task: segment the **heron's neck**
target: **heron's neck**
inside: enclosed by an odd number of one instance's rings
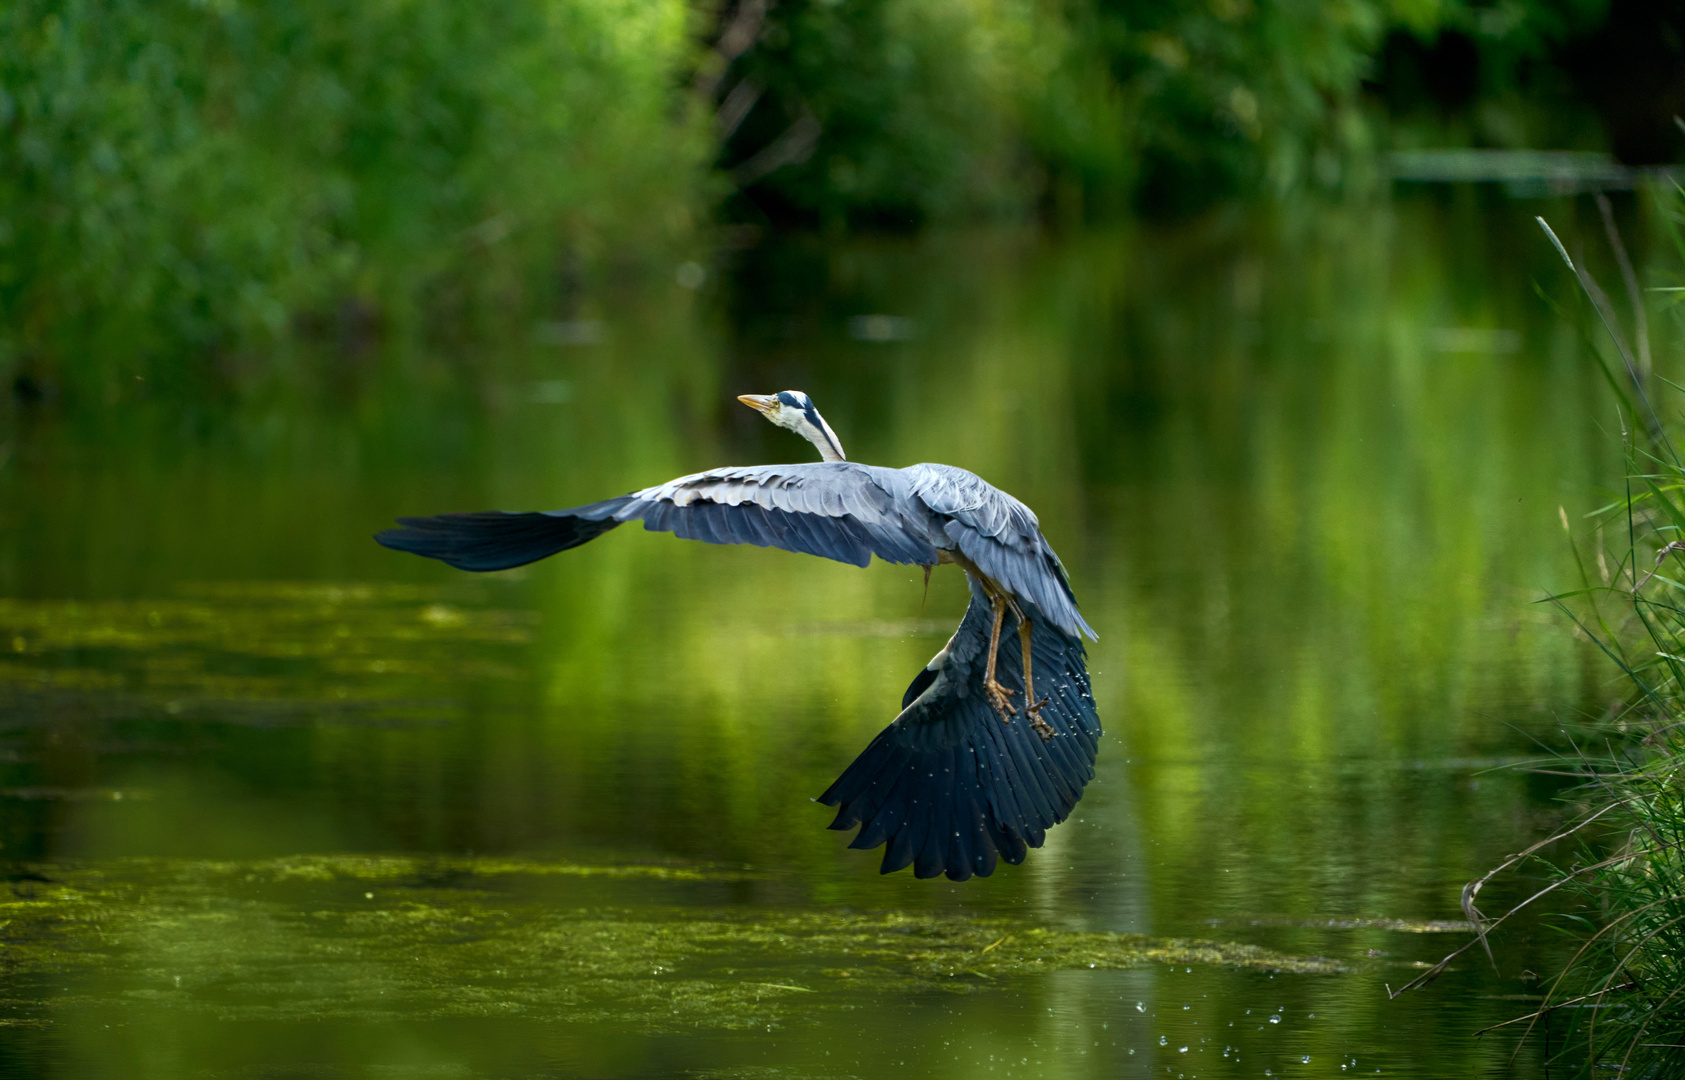
[[[812,443],[819,452],[823,461],[830,462],[839,462],[847,460],[840,443],[835,434],[821,417],[817,431],[810,422],[801,425],[800,433]]]
[[[834,448],[822,437],[813,437],[809,440],[814,443],[820,454],[823,461],[830,462],[846,461],[845,455],[840,452],[840,447]]]

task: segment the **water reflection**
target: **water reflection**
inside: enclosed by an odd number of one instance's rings
[[[665,282],[456,355],[394,356],[333,383],[300,382],[214,423],[138,398],[102,415],[17,414],[0,483],[0,835],[22,904],[62,917],[84,902],[129,919],[70,942],[16,920],[1,946],[18,957],[0,1065],[25,1075],[801,1075],[1334,1075],[1470,1076],[1504,1069],[1511,1045],[1469,1035],[1520,1010],[1552,945],[1447,976],[1432,993],[1388,1003],[1384,991],[1447,950],[1462,880],[1536,837],[1549,812],[1545,782],[1492,766],[1526,756],[1555,714],[1596,700],[1596,668],[1530,599],[1575,573],[1552,521],[1585,508],[1619,461],[1588,415],[1598,389],[1574,344],[1531,293],[1524,218],[1418,206],[1266,227],[1045,239],[1005,233],[838,247],[792,244],[744,254],[714,295]],[[1087,798],[1026,865],[965,886],[880,876],[810,802],[878,729],[965,607],[960,575],[852,568],[765,550],[714,548],[625,531],[524,571],[473,577],[378,549],[369,534],[404,512],[573,505],[713,465],[806,457],[809,448],[734,405],[733,392],[806,388],[859,460],[898,466],[929,459],[966,466],[1035,507],[1101,637],[1090,662],[1108,736]],[[897,921],[935,934],[1013,935],[1135,934],[1236,943],[1336,964],[1343,973],[1287,973],[1159,955],[1144,969],[1011,970],[912,981],[877,964],[865,982],[839,986],[860,950],[815,961],[792,927],[885,927]],[[497,911],[505,942],[600,929],[606,960],[705,965],[744,1026],[693,1013],[651,1025],[677,998],[592,998],[565,949],[509,978],[439,966],[452,947],[496,949],[499,936],[469,926]],[[409,860],[403,899],[351,933],[398,985],[432,987],[368,1013],[383,984],[324,974],[368,888],[342,873],[291,892],[245,880],[276,861],[384,854]],[[622,870],[553,887],[442,880],[424,868],[485,856]],[[250,1012],[187,1007],[201,975]],[[238,868],[184,889],[179,876],[208,859]],[[772,937],[751,947],[717,929],[729,925]],[[543,1021],[509,1010],[544,998]]]

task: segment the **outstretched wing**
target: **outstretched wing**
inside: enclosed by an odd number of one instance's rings
[[[910,685],[898,718],[879,734],[818,801],[839,809],[830,829],[861,828],[849,847],[867,849],[888,843],[881,869],[886,874],[913,864],[917,878],[945,874],[955,881],[992,873],[998,857],[1014,865],[1045,840],[1045,830],[1067,818],[1091,778],[1101,727],[1090,688],[1081,639],[1031,615],[1034,690],[1049,702],[1040,714],[1056,733],[1044,742],[1023,715],[1021,649],[1013,626],[1003,626],[996,675],[1006,687],[1018,690],[1019,714],[1004,724],[985,698],[983,686],[992,616],[990,601],[973,582],[971,605],[954,637]]]
[[[941,538],[940,524],[910,492],[901,471],[847,462],[827,462],[710,470],[618,498],[564,510],[528,513],[489,512],[400,519],[401,528],[385,530],[375,538],[385,546],[439,559],[464,570],[506,570],[578,545],[629,520],[643,520],[647,529],[712,543],[769,546],[865,566],[873,555],[894,563],[932,565],[938,560],[933,540]]]

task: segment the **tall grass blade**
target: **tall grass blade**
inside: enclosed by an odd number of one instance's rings
[[[1654,444],[1665,450],[1669,458],[1676,462],[1678,458],[1649,399],[1642,372],[1618,325],[1606,295],[1590,273],[1572,259],[1558,236],[1542,215],[1534,218],[1575,277],[1595,309],[1624,364],[1635,395],[1641,407],[1637,414]]]

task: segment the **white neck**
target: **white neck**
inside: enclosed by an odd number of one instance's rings
[[[802,423],[798,431],[812,443],[819,452],[823,461],[830,462],[839,462],[847,460],[839,441],[827,423],[820,416],[818,430],[810,423]],[[814,416],[819,416],[815,410]]]

